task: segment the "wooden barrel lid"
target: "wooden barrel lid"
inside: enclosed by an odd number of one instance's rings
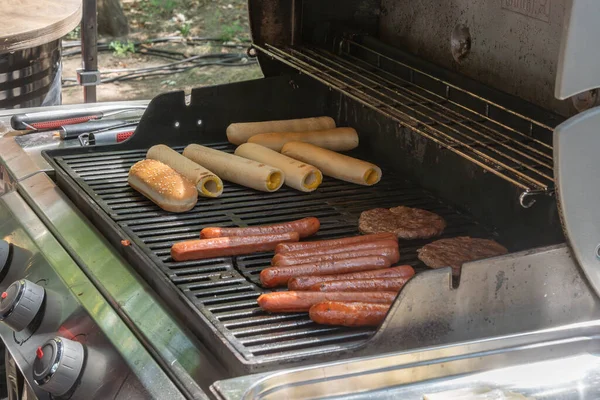
[[[82,12],[82,0],[1,0],[0,13],[0,53],[24,49],[41,45],[63,37],[80,23]]]

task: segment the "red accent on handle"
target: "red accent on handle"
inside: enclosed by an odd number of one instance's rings
[[[38,359],[41,359],[42,358],[44,354],[42,348],[40,347],[38,347],[36,351],[36,355]]]
[[[8,294],[6,293],[8,292],[4,292],[1,294],[1,298],[4,299],[6,298]]]
[[[91,120],[99,119],[99,117],[94,115],[90,116],[87,116],[58,120],[39,122],[28,124],[39,130],[44,129],[57,129],[64,125],[76,124],[90,121]]]
[[[134,134],[134,131],[130,131],[128,132],[124,132],[117,134],[116,141],[117,139],[117,143],[119,143],[126,140]]]

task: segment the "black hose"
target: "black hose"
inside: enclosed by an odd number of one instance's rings
[[[135,52],[138,53],[140,48],[144,48],[143,45],[170,42],[175,41],[191,43],[192,42],[222,42],[220,43],[216,43],[219,47],[238,48],[247,46],[250,42],[249,40],[245,39],[239,44],[224,43],[223,39],[216,38],[194,37],[186,38],[176,36],[172,37],[165,37],[149,39],[144,41],[137,41],[133,42]],[[81,43],[77,41],[70,41],[68,42],[63,42],[62,47],[64,49],[74,48],[71,50],[63,50],[62,56],[65,57],[81,54]],[[110,43],[102,42],[98,42],[97,47],[98,51],[111,51]],[[185,57],[184,53],[154,49],[163,52],[167,52]]]
[[[253,59],[249,59],[245,54],[221,53],[216,54],[196,55],[186,59],[158,66],[133,69],[127,69],[115,71],[102,71],[101,74],[125,73],[123,75],[102,79],[100,83],[107,83],[118,82],[153,76],[170,75],[177,73],[185,72],[194,68],[210,66],[223,66],[232,67],[253,65],[257,62]],[[76,82],[76,78],[63,78],[63,82]],[[78,83],[67,83],[62,86],[67,87],[78,86]],[[182,65],[184,64],[192,64],[190,65]]]

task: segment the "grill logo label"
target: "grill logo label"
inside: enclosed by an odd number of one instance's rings
[[[501,7],[536,19],[548,22],[550,13],[550,6],[551,0],[501,0]]]

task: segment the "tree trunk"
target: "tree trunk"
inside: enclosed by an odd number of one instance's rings
[[[98,13],[97,15],[98,33],[104,35],[118,37],[127,35],[129,31],[128,22],[120,4],[120,0],[98,0]]]

